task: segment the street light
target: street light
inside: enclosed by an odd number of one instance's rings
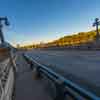
[[[96,41],[98,41],[100,36],[99,33],[98,27],[100,24],[99,18],[95,18],[95,22],[93,23],[93,27],[96,27]]]
[[[0,17],[0,39],[1,39],[1,43],[4,43],[5,41],[4,41],[3,31],[2,32],[3,24],[7,26],[9,26],[9,23],[7,17]],[[4,23],[3,23],[4,22]]]

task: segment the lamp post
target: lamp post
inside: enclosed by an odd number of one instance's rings
[[[100,22],[98,18],[95,18],[95,22],[93,24],[93,28],[95,25],[96,29],[96,41],[98,41],[100,36],[99,32],[98,27],[100,24]]]
[[[0,37],[1,43],[4,43],[5,42],[2,29],[3,27],[3,23],[4,21],[4,25],[8,26],[9,24],[7,17],[0,17]]]

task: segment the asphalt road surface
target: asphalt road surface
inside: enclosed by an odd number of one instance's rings
[[[100,95],[100,77],[99,79],[100,71],[100,51],[83,51],[65,50],[61,51],[53,50],[31,50],[33,51],[28,51],[27,54],[34,59],[43,64],[48,65],[48,67],[52,68],[54,71],[58,72],[68,79],[73,80],[71,81],[75,82],[80,85],[87,89],[88,89],[92,91],[98,95]]]
[[[17,72],[16,83],[16,87],[15,91],[16,95],[16,99],[14,100],[52,100],[47,90],[46,89],[48,88],[46,83],[45,83],[43,79],[39,80],[38,79],[36,80],[34,79],[34,75],[32,71],[31,69],[30,71],[30,66],[29,66],[24,58],[23,58],[21,53],[18,53],[16,57],[15,62],[17,66]]]

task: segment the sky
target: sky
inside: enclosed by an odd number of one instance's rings
[[[7,16],[9,20],[10,24],[10,26],[4,28],[4,32],[5,40],[11,43],[12,44],[23,44],[21,45],[27,44],[43,42],[46,42],[54,40],[64,36],[67,35],[73,34],[79,32],[88,31],[95,28],[92,27],[92,22],[93,24],[94,20],[96,17],[100,18],[100,0],[0,0],[0,16]]]

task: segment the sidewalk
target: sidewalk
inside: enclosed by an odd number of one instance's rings
[[[18,67],[18,74],[19,74],[16,81],[16,100],[52,100],[49,95],[49,94],[46,90],[45,84],[44,84],[43,80],[35,80],[32,78],[33,74],[29,68],[29,66],[25,61],[21,55],[18,55],[17,60],[16,58],[16,62]]]

